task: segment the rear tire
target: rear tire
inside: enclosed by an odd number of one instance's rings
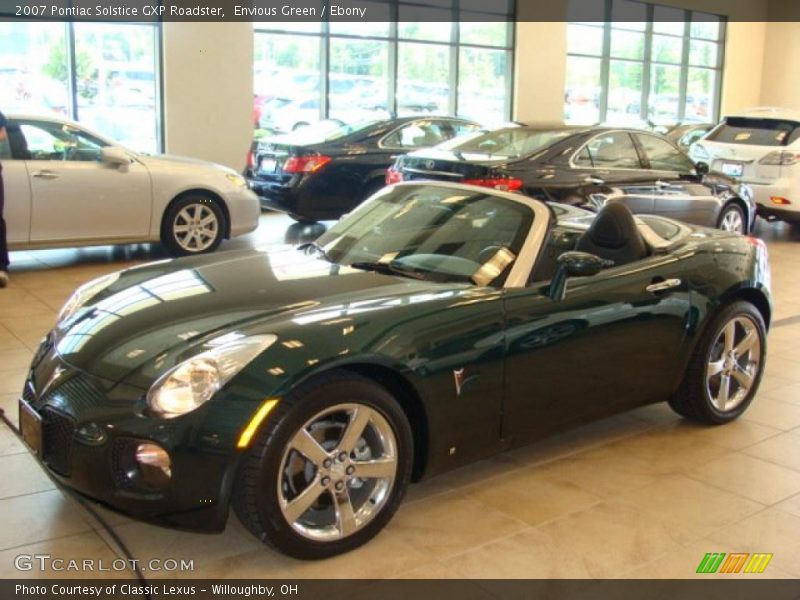
[[[171,204],[165,213],[162,224],[161,238],[164,245],[173,256],[185,256],[212,252],[218,248],[224,238],[227,227],[227,223],[223,209],[215,198],[198,193],[193,193],[182,197]]]
[[[742,208],[737,203],[731,202],[724,206],[717,223],[717,228],[726,231],[743,234],[748,233],[747,223]]]
[[[242,524],[267,545],[296,558],[321,559],[349,551],[369,541],[388,523],[399,506],[409,482],[412,468],[413,446],[411,430],[405,414],[389,392],[371,380],[345,371],[332,371],[301,385],[281,400],[270,415],[251,448],[242,459],[235,483],[232,505]]]
[[[764,370],[766,354],[766,329],[762,315],[753,305],[745,301],[736,301],[721,308],[709,323],[698,342],[679,391],[669,401],[670,406],[679,414],[687,418],[707,424],[723,424],[736,419],[748,408],[756,393]]]

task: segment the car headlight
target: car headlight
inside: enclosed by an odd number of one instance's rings
[[[114,284],[120,278],[120,272],[115,272],[93,280],[84,284],[77,289],[63,306],[58,316],[58,322],[62,322],[70,317],[81,308],[92,298],[99,293]]]
[[[245,337],[225,336],[209,343],[211,348],[181,363],[158,379],[149,390],[147,397],[147,403],[152,410],[162,418],[173,418],[191,412],[209,400],[233,377],[262,352],[277,340],[277,336],[270,334]]]
[[[244,177],[240,175],[232,173],[227,173],[226,178],[237,187],[247,187],[247,182]]]

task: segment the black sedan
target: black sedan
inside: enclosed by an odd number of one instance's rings
[[[514,194],[464,185],[411,183],[386,187],[312,244],[266,252],[249,250],[142,265],[87,284],[68,302],[35,356],[20,404],[21,430],[36,455],[62,483],[129,514],[164,524],[208,531],[224,528],[231,504],[246,527],[260,539],[295,557],[321,558],[353,549],[376,535],[390,520],[410,483],[581,424],[645,404],[667,401],[681,416],[717,425],[738,418],[753,400],[763,371],[771,307],[767,250],[760,240],[653,216],[634,217],[623,204],[608,204],[596,215]]]
[[[696,165],[681,151],[661,136],[650,132],[604,127],[581,128],[524,126],[478,132],[427,150],[419,150],[397,159],[387,176],[389,181],[441,180],[523,192],[536,198],[597,208],[610,201],[625,203],[634,213],[651,213],[678,219],[691,223],[742,233],[751,231],[756,215],[756,208],[750,188],[721,175],[708,175],[708,165],[701,163]]]
[[[281,211],[302,222],[339,218],[385,185],[386,170],[399,155],[413,150],[432,146],[479,129],[478,123],[453,117],[415,116],[388,120],[370,121],[348,125],[327,120],[298,130],[289,134],[262,141],[258,146],[250,179],[251,188],[261,197],[262,207]]]

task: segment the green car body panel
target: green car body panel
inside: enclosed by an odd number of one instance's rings
[[[71,447],[69,464],[49,469],[70,487],[126,513],[163,524],[212,532],[224,528],[236,469],[244,451],[236,447],[239,435],[266,398],[282,398],[301,382],[332,369],[348,369],[376,380],[390,390],[408,415],[414,434],[416,478],[433,475],[591,420],[666,399],[677,389],[699,334],[714,308],[737,295],[753,302],[770,321],[769,272],[764,248],[750,239],[697,228],[676,247],[638,262],[570,281],[566,297],[558,303],[548,297],[548,281],[513,289],[425,281],[346,268],[294,249],[235,252],[156,263],[126,270],[115,283],[50,332],[34,360],[24,396],[37,410],[47,406],[72,420],[78,430],[90,422],[107,432],[108,439],[96,446],[76,438]],[[199,352],[207,341],[230,334],[274,334],[279,339],[237,374],[214,398],[190,413],[169,420],[150,414],[145,397],[152,383],[175,365]],[[126,485],[120,457],[132,443],[151,439],[170,451],[173,481],[164,491],[151,492]],[[644,287],[658,277],[679,277],[683,285],[660,296],[646,293]],[[551,227],[550,236],[575,237],[582,230],[566,221]]]

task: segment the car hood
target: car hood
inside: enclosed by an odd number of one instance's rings
[[[275,327],[303,313],[323,314],[355,303],[400,298],[425,292],[465,288],[465,284],[443,284],[369,272],[336,265],[291,248],[283,248],[267,252],[257,251],[227,252],[211,257],[196,257],[146,265],[123,272],[119,280],[72,317],[59,325],[53,333],[56,352],[66,364],[106,381],[119,382],[148,363],[147,371],[156,376],[170,367],[165,355],[189,357],[193,349],[209,339],[243,329],[250,333],[272,333]]]
[[[236,173],[234,170],[219,164],[198,159],[174,155],[140,155],[136,156],[145,166],[152,167],[167,167],[171,166],[190,167],[216,168],[224,172]]]

